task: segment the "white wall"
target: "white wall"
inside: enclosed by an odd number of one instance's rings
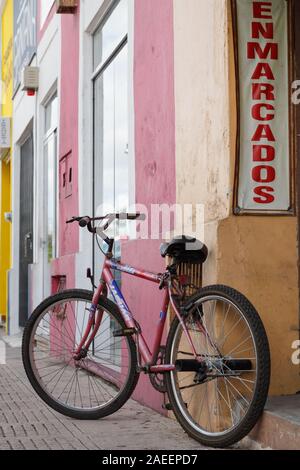
[[[93,202],[92,198],[93,192],[92,180],[93,176],[93,89],[91,77],[93,72],[92,38],[91,34],[94,30],[97,24],[95,18],[106,4],[105,0],[82,0],[80,12],[80,28],[79,93],[79,110],[78,139],[79,145],[78,168],[79,208],[79,215],[92,215],[93,209]],[[75,281],[77,287],[90,289],[92,287],[86,277],[86,267],[92,268],[92,238],[90,233],[86,230],[79,230],[80,246],[79,252],[76,256],[76,266]]]
[[[40,67],[40,77],[39,90],[35,97],[28,97],[23,91],[19,90],[14,99],[13,140],[12,176],[13,182],[12,200],[13,222],[12,247],[12,269],[10,275],[10,290],[9,294],[10,308],[10,329],[9,334],[16,334],[19,330],[19,222],[19,209],[20,191],[25,190],[20,183],[20,147],[28,132],[29,127],[33,122],[34,154],[34,262],[31,268],[30,283],[35,287],[31,293],[31,309],[35,308],[45,296],[50,293],[50,282],[45,282],[43,242],[45,238],[44,209],[44,167],[43,162],[44,110],[43,105],[59,83],[60,57],[60,18],[55,14],[38,47],[37,54],[32,64]]]
[[[38,95],[37,116],[37,152],[35,162],[35,199],[36,203],[35,214],[35,221],[34,225],[35,231],[34,264],[32,268],[32,282],[34,286],[34,290],[32,294],[32,308],[34,308],[47,296],[51,294],[51,278],[46,254],[47,248],[47,241],[45,213],[44,207],[45,201],[45,176],[43,138],[44,140],[45,111],[44,106],[56,90],[59,98],[60,52],[60,16],[54,15],[38,46],[37,55],[37,59],[40,70],[40,79]]]

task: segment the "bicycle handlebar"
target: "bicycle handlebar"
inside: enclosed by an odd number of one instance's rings
[[[108,214],[105,216],[92,218],[88,216],[78,217],[74,217],[71,219],[66,221],[67,224],[78,222],[80,227],[83,228],[87,227],[90,232],[96,234],[98,229],[92,226],[92,222],[99,221],[108,220],[102,228],[101,232],[107,229],[114,220],[145,220],[146,218],[145,214],[139,213],[117,213],[115,214]],[[99,226],[98,230],[100,230]]]

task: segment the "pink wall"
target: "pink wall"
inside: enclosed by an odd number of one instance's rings
[[[176,200],[175,169],[175,114],[174,81],[173,6],[172,0],[137,0],[135,4],[134,86],[135,110],[136,189],[136,203],[149,206],[154,203],[174,204]],[[157,286],[123,276],[122,281],[122,287],[131,309],[144,326],[145,336],[152,348],[155,328],[158,323],[162,300],[162,293],[158,291]],[[122,261],[158,272],[163,271],[165,266],[159,252],[160,240],[147,240],[127,243],[122,249]],[[142,376],[134,396],[138,400],[162,412],[162,395],[152,389],[147,376]]]
[[[80,14],[78,6],[77,14],[69,14],[61,15],[61,65],[60,88],[60,121],[59,144],[59,258],[52,263],[52,275],[56,276],[61,275],[67,276],[67,288],[75,287],[75,255],[79,249],[79,229],[77,224],[66,225],[65,221],[78,213],[79,208],[78,195],[78,106],[79,84],[79,52]]]
[[[59,159],[60,163],[59,174],[59,227],[60,239],[59,237],[60,256],[76,253],[79,249],[78,225],[74,224],[66,225],[65,221],[75,215],[78,215],[78,105],[79,83],[79,8],[75,15],[67,14],[61,16],[62,25],[61,32],[61,78],[60,101],[60,126]]]
[[[174,95],[173,4],[172,0],[137,0],[135,4],[134,84],[135,102],[136,193],[136,202],[149,206],[153,203],[175,203],[176,197],[175,174],[175,110]],[[60,123],[59,159],[60,165],[59,240],[60,248],[59,259],[54,261],[52,267],[52,275],[67,275],[67,289],[75,285],[75,253],[79,250],[78,225],[65,225],[65,219],[78,214],[78,96],[79,70],[79,12],[75,15],[62,15]],[[158,323],[162,300],[162,294],[155,285],[144,283],[129,276],[123,276],[122,288],[132,310],[143,325],[147,341],[152,346],[155,328]],[[158,272],[164,271],[164,263],[159,254],[160,240],[131,241],[123,246],[122,258],[124,262]],[[162,395],[154,391],[150,385],[148,377],[142,376],[135,393],[135,399],[162,412]],[[72,167],[72,183],[68,182],[70,169]]]

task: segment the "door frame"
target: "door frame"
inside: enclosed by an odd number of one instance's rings
[[[43,124],[41,134],[41,144],[42,168],[41,175],[44,190],[42,196],[43,205],[45,206],[48,201],[48,171],[45,146],[51,139],[55,138],[55,171],[54,184],[56,193],[55,198],[55,216],[54,214],[55,222],[55,255],[51,261],[48,260],[48,243],[47,239],[48,235],[48,211],[44,211],[42,215],[42,225],[41,238],[42,242],[40,247],[41,251],[42,272],[43,280],[42,285],[43,299],[51,294],[52,294],[53,288],[52,275],[51,266],[54,259],[58,258],[59,254],[59,206],[60,202],[59,197],[59,180],[60,176],[59,171],[60,164],[59,151],[59,98],[57,86],[57,81],[48,93],[46,99],[43,100],[41,109],[43,117],[42,122]],[[45,133],[46,115],[47,107],[52,104],[55,99],[57,100],[57,113],[55,125],[50,127]]]
[[[29,267],[34,261],[34,240],[35,236],[34,232],[35,220],[35,203],[34,199],[35,189],[35,179],[34,177],[35,159],[34,134],[33,123],[30,123],[19,142],[18,143],[19,165],[18,171],[19,175],[18,208],[18,223],[19,227],[18,234],[18,254],[18,276],[19,280],[18,299],[19,310],[18,321],[19,327],[23,327],[26,320],[25,315],[21,315],[20,302],[20,293],[21,271],[21,249],[20,251],[21,243],[21,181],[22,159],[22,148],[27,142],[30,138],[32,141],[32,262],[28,264],[28,293],[27,297],[28,301],[27,305],[28,305],[27,319],[28,317],[31,305],[30,304],[30,285]]]

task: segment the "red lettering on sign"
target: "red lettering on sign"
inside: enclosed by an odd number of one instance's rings
[[[255,104],[252,108],[252,115],[253,119],[260,121],[269,121],[274,119],[274,113],[273,114],[267,113],[265,113],[264,117],[262,114],[262,110],[265,109],[265,110],[274,111],[274,106],[269,104],[263,103],[257,103],[259,104]]]
[[[252,38],[255,39],[259,39],[260,35],[264,38],[267,39],[273,39],[274,37],[274,27],[273,23],[267,23],[263,24],[258,22],[253,22],[252,25]]]
[[[279,59],[278,58],[278,44],[274,43],[267,43],[263,50],[259,43],[252,42],[248,42],[248,47],[247,58],[250,59],[255,59],[256,55],[261,59],[267,59],[270,54],[270,59],[275,60]]]
[[[257,129],[254,134],[252,138],[252,141],[257,141],[257,142],[262,140],[265,139],[271,142],[275,142],[275,138],[271,129],[269,125],[268,124],[262,125],[263,124],[259,125],[258,125]]]
[[[252,165],[251,174],[253,190],[253,201],[258,204],[270,204],[274,202],[275,198],[275,190],[274,183],[277,177],[276,170],[276,145],[271,145],[277,141],[270,122],[276,118],[276,93],[275,84],[270,83],[270,81],[275,81],[273,66],[272,64],[279,59],[279,45],[276,41],[276,33],[275,29],[276,23],[273,19],[273,14],[272,10],[273,4],[271,1],[258,1],[252,0],[252,11],[253,15],[250,19],[250,27],[251,37],[247,43],[247,47],[245,51],[247,61],[253,61],[253,70],[251,78],[251,96],[252,102],[249,103],[251,111],[251,130],[254,126],[255,130],[251,140],[253,142],[252,151]],[[255,121],[259,121],[256,126]],[[252,136],[248,134],[248,139]],[[269,124],[265,123],[269,120]]]
[[[253,148],[253,161],[255,162],[259,161],[260,162],[266,162],[273,161],[275,158],[275,148],[269,145],[254,145]]]
[[[254,18],[267,19],[272,19],[272,3],[270,2],[253,2],[253,16]],[[269,16],[268,14],[269,12]]]
[[[274,75],[270,66],[268,63],[258,63],[255,69],[251,78],[254,80],[258,80],[264,77],[268,79],[269,80],[275,80]]]
[[[253,168],[252,173],[252,177],[255,182],[262,183],[270,183],[274,181],[276,177],[276,173],[274,167],[269,166],[265,165],[261,165]]]
[[[274,202],[275,198],[272,194],[268,194],[274,192],[274,188],[267,186],[259,186],[254,189],[254,193],[260,197],[255,197],[253,198],[255,203],[262,204],[269,204]]]
[[[255,100],[262,100],[264,96],[265,100],[275,101],[275,96],[274,92],[275,88],[272,84],[258,83],[253,83],[252,86],[252,99]]]

